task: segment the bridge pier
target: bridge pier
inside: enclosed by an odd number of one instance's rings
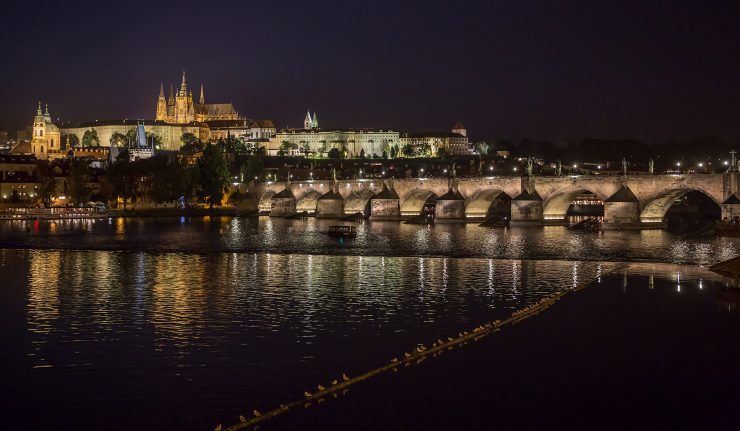
[[[465,219],[465,198],[461,195],[459,191],[450,188],[449,191],[438,198],[435,205],[435,222],[463,222]]]
[[[371,198],[371,209],[370,220],[400,220],[401,216],[400,211],[400,198],[394,189],[388,189],[388,187],[384,185],[382,191],[378,194]]]
[[[511,225],[543,225],[543,200],[536,190],[531,193],[525,189],[522,193],[511,200]]]
[[[339,218],[343,216],[344,212],[344,200],[340,194],[334,190],[329,191],[317,199],[316,216],[318,218]]]
[[[271,201],[271,206],[270,217],[286,217],[296,213],[296,199],[292,192],[289,188],[285,188],[280,192],[272,196]]]
[[[640,221],[640,204],[639,200],[630,189],[628,186],[623,185],[618,191],[604,201],[604,216],[602,224],[602,229],[639,229],[642,225]]]

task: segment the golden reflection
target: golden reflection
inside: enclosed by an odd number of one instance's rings
[[[40,334],[48,334],[52,332],[54,325],[54,321],[60,317],[60,302],[58,280],[60,276],[61,252],[57,251],[31,251],[29,256],[28,309],[27,307],[29,331]]]

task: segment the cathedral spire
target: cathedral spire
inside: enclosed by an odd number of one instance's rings
[[[184,69],[183,70],[181,86],[181,91],[183,95],[187,95],[186,73]]]
[[[39,100],[38,105],[37,112],[37,116],[39,116],[43,115],[42,112],[41,102]]]
[[[313,123],[312,122],[310,111],[309,109],[304,120],[304,127],[305,129],[309,129],[311,128]]]
[[[201,84],[200,93],[199,103],[202,105],[204,105],[205,104],[204,99],[204,88],[203,84]]]
[[[174,103],[174,95],[173,86],[171,82],[170,87],[168,100],[170,103]]]
[[[46,116],[50,116],[48,107],[48,103],[46,104],[45,105],[45,111],[44,115]]]
[[[318,122],[316,112],[314,112],[312,122],[312,128],[318,128]]]
[[[160,98],[164,98],[163,84],[161,82],[160,85],[160,92],[159,96]]]

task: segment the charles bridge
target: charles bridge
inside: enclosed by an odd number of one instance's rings
[[[604,204],[603,228],[644,228],[665,226],[665,215],[672,204],[690,191],[702,192],[721,208],[724,216],[740,213],[740,204],[733,204],[734,199],[728,199],[738,191],[738,172],[720,174],[622,175],[589,175],[544,177],[526,176],[517,177],[511,176],[468,178],[432,178],[284,181],[255,183],[249,193],[255,197],[253,205],[258,207],[260,212],[272,216],[283,217],[304,211],[317,217],[336,218],[351,214],[361,213],[372,220],[401,220],[420,215],[424,210],[433,212],[436,221],[480,221],[486,219],[497,200],[511,206],[511,224],[566,224],[566,214],[573,200],[583,193],[594,193]]]

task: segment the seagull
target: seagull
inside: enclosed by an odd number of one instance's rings
[[[307,391],[305,391],[304,394],[304,396],[308,398],[312,397],[312,394]]]
[[[242,415],[240,415],[239,418],[240,422],[245,422],[247,421],[245,417]]]
[[[214,431],[221,431],[222,427],[222,426],[220,423],[219,425],[215,427]]]
[[[391,362],[394,363],[398,362],[398,359],[394,357],[394,358],[391,359]]]
[[[350,379],[347,375],[343,373],[342,376],[343,380],[345,381],[349,381]]]
[[[317,387],[320,391],[322,391],[326,389],[326,388],[319,384]]]
[[[331,381],[331,383],[330,381],[331,385],[335,385],[337,384],[337,380],[335,379]]]
[[[412,354],[410,354],[406,352],[406,353],[403,354],[407,357],[407,358],[412,356],[410,355]]]
[[[253,415],[256,417],[262,416],[261,415],[261,414],[258,410],[254,409],[253,411]]]
[[[448,341],[454,341],[454,339],[450,337],[448,337]]]

